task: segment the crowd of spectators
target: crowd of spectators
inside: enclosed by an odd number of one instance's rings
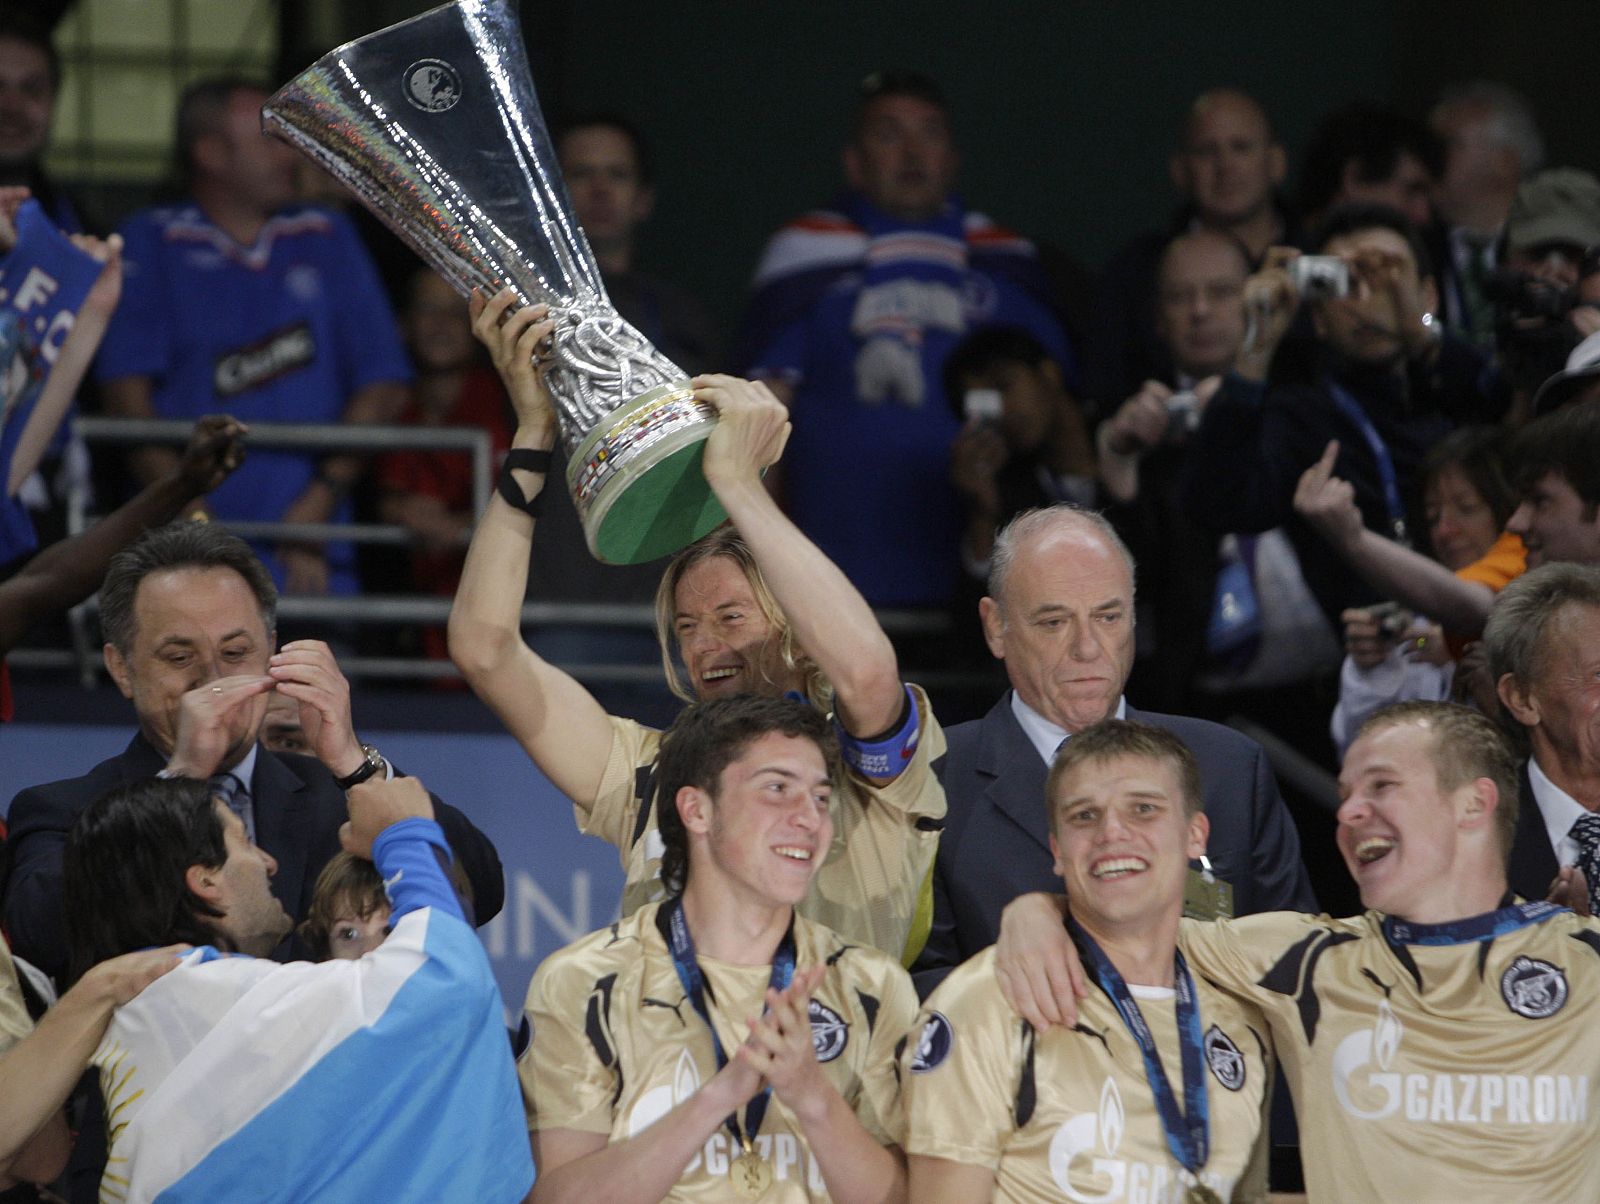
[[[506,292],[463,300],[369,222],[306,199],[305,164],[260,131],[261,81],[223,76],[191,84],[175,112],[184,195],[93,239],[41,164],[61,69],[45,33],[10,15],[0,20],[0,256],[22,247],[29,196],[83,258],[75,332],[39,363],[37,337],[4,365],[3,514],[30,537],[0,544],[0,719],[9,718],[3,656],[34,624],[98,591],[106,669],[137,723],[125,752],[19,793],[0,828],[0,1088],[32,1074],[42,1087],[24,1106],[0,1091],[0,1184],[55,1181],[72,1195],[238,1197],[267,1158],[286,1198],[516,1199],[533,1185],[535,1199],[661,1198],[698,1176],[726,1176],[747,1196],[978,1200],[1008,1181],[1088,1182],[1021,1139],[1079,1106],[985,1081],[989,1064],[1090,1066],[1067,983],[1081,954],[1107,999],[1186,982],[1185,948],[1206,977],[1206,1059],[1241,1119],[1211,1167],[1148,1107],[1129,1108],[1130,1150],[1190,1188],[1261,1198],[1266,1141],[1293,1142],[1287,1104],[1266,1124],[1268,1027],[1296,1086],[1321,1071],[1303,997],[1271,978],[1317,941],[1357,987],[1417,923],[1533,942],[1555,908],[1580,942],[1561,1042],[1594,1010],[1600,866],[1600,179],[1545,163],[1535,115],[1514,91],[1483,81],[1448,90],[1423,118],[1363,103],[1327,115],[1294,173],[1266,108],[1236,88],[1206,90],[1174,124],[1172,222],[1110,252],[1087,321],[1073,324],[1031,242],[964,203],[948,106],[936,81],[912,71],[869,75],[845,135],[839,196],[779,228],[759,257],[738,331],[718,332],[697,301],[640,266],[636,235],[657,202],[648,144],[628,118],[600,112],[562,122],[553,145],[615,308],[692,377],[693,396],[719,414],[701,466],[731,524],[658,564],[601,566],[584,547],[543,368],[555,320]],[[505,899],[498,852],[465,812],[438,799],[359,737],[337,640],[279,637],[279,596],[358,595],[383,577],[453,602],[449,626],[418,633],[425,654],[446,658],[627,871],[619,922],[547,960],[508,1039],[475,935]],[[186,447],[136,446],[118,466],[130,485],[86,532],[54,543],[48,512],[80,464],[65,399],[82,408],[193,422]],[[478,515],[464,453],[246,450],[252,421],[469,427],[490,433],[501,485]],[[1371,923],[1263,919],[1175,937],[1179,914],[1222,920],[1343,905],[1306,815],[1240,717],[1341,779],[1337,840]],[[986,714],[946,726],[880,622],[887,607],[943,614],[952,633],[935,655],[996,672]],[[561,662],[657,655],[686,711],[667,733],[608,711]],[[1449,1022],[1475,1023],[1497,998],[1524,1020],[1556,1015],[1547,940],[1486,976]],[[524,634],[527,600],[653,605],[657,631],[632,645],[602,623]],[[340,524],[363,516],[405,528],[413,544],[387,568],[336,537],[230,535],[228,523]],[[1385,772],[1458,818],[1426,832],[1372,781]],[[1316,1107],[1307,1165],[1316,1195],[1346,1138]],[[932,1084],[955,1076],[994,1116],[980,1142]],[[997,1043],[987,1059],[951,1054],[952,1015]],[[1440,1155],[1397,1138],[1398,1183]],[[383,1105],[351,1118],[344,1093],[359,1079]],[[1582,1182],[1581,1155],[1551,1156],[1549,1175]],[[54,384],[14,406],[20,384],[54,364]],[[1093,840],[1126,841],[1123,856],[1093,861]]]

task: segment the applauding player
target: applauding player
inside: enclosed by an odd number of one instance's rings
[[[662,872],[669,896],[549,957],[536,972],[526,1003],[534,1041],[522,1059],[521,1076],[538,1171],[534,1201],[764,1200],[772,1204],[814,1200],[877,1202],[905,1199],[905,1168],[895,1143],[901,1127],[895,1052],[916,1011],[910,978],[888,955],[850,942],[796,914],[831,843],[829,796],[840,756],[828,723],[814,708],[793,700],[742,696],[691,706],[667,734],[660,761]]]

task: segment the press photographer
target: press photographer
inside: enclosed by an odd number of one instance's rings
[[[1384,600],[1366,583],[1351,576],[1335,552],[1293,511],[1295,488],[1304,471],[1330,454],[1332,475],[1351,484],[1364,527],[1406,544],[1422,526],[1422,462],[1428,449],[1456,426],[1500,420],[1509,396],[1478,351],[1444,330],[1435,316],[1438,302],[1431,264],[1414,230],[1402,215],[1385,207],[1360,205],[1333,210],[1320,233],[1312,266],[1295,267],[1300,255],[1291,248],[1275,248],[1245,288],[1252,323],[1245,350],[1206,411],[1196,435],[1183,486],[1183,501],[1196,520],[1218,532],[1258,532],[1285,524],[1311,591],[1332,623],[1347,609]],[[1306,382],[1269,379],[1273,358],[1303,304],[1308,308],[1314,338],[1313,371]]]
[[[1489,277],[1485,290],[1494,304],[1496,341],[1501,369],[1515,393],[1517,418],[1530,417],[1530,399],[1541,383],[1562,369],[1572,351],[1583,338],[1600,331],[1600,181],[1587,172],[1561,167],[1538,174],[1520,187],[1506,225],[1503,266]]]

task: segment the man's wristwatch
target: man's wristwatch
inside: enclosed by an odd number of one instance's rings
[[[361,748],[365,759],[358,768],[346,776],[335,778],[335,785],[340,789],[346,791],[376,775],[386,773],[388,766],[386,760],[374,746],[362,743]]]

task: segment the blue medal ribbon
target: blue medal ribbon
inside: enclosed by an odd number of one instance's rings
[[[678,898],[662,904],[660,914],[667,921],[662,927],[677,974],[687,997],[710,1032],[718,1072],[726,1066],[728,1059],[708,1010],[707,999],[715,1002],[711,986],[698,964],[694,942],[683,913],[682,900]],[[742,1131],[737,1113],[730,1113],[724,1123],[738,1146],[746,1150],[759,1132],[771,1095],[769,1084],[747,1102]],[[792,917],[790,925],[776,952],[772,965],[769,986],[781,992],[791,984],[796,965],[796,950]]]
[[[1570,909],[1547,901],[1536,901],[1509,905],[1490,912],[1456,921],[1437,924],[1415,924],[1385,916],[1381,924],[1385,937],[1393,946],[1410,944],[1438,946],[1486,941],[1544,921]]]
[[[1086,956],[1102,989],[1110,998],[1140,1050],[1144,1062],[1147,1081],[1153,1095],[1169,1149],[1175,1160],[1195,1175],[1207,1161],[1209,1153],[1209,1111],[1204,1069],[1202,1030],[1194,984],[1181,951],[1174,950],[1176,1006],[1185,1107],[1180,1110],[1154,1039],[1124,979],[1098,945],[1075,919],[1068,918],[1069,931]]]
[[[1333,400],[1343,415],[1356,427],[1371,450],[1376,463],[1394,537],[1402,546],[1411,547],[1405,520],[1405,511],[1399,491],[1396,468],[1386,443],[1356,399],[1338,383],[1330,379],[1325,382]]]

